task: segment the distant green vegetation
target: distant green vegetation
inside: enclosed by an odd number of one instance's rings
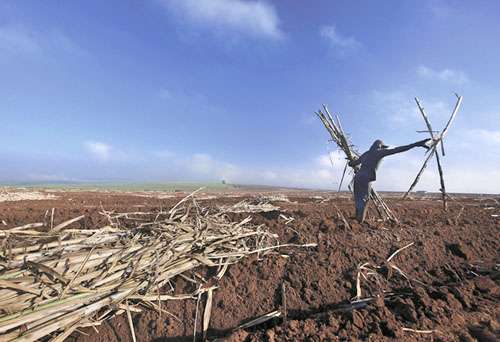
[[[232,185],[213,182],[201,183],[173,182],[146,183],[134,182],[90,182],[72,183],[61,182],[59,183],[20,183],[0,184],[3,186],[15,188],[44,189],[79,190],[97,190],[120,191],[165,191],[169,192],[182,191],[193,191],[202,187],[205,187],[205,191],[228,191],[234,189]]]

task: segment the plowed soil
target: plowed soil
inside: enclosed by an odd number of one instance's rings
[[[443,214],[441,202],[432,198],[403,201],[393,197],[387,202],[400,219],[399,224],[377,221],[372,212],[370,222],[360,225],[353,220],[353,202],[346,196],[322,193],[293,192],[287,195],[291,202],[274,202],[281,208],[280,212],[231,214],[234,220],[240,220],[251,214],[255,223],[263,224],[280,236],[281,243],[318,243],[314,248],[283,248],[276,252],[248,258],[230,267],[215,291],[208,338],[232,341],[335,341],[339,340],[404,341],[426,340],[451,341],[496,341],[500,339],[500,299],[499,244],[500,208],[498,196],[463,196],[450,203],[448,212]],[[56,199],[34,201],[0,202],[0,225],[6,228],[47,219],[46,212],[55,207],[54,224],[83,214],[87,217],[78,223],[83,227],[92,228],[105,226],[107,220],[98,213],[101,208],[119,211],[146,211],[168,207],[177,202],[176,198],[161,199],[120,193],[92,192],[61,192]],[[196,304],[194,300],[164,302],[162,308],[173,315],[146,310],[132,315],[138,341],[192,341]],[[84,341],[132,341],[125,314],[103,323],[96,329],[86,328],[74,333],[69,340]],[[275,310],[281,310],[282,316],[246,329],[232,330],[242,323]],[[251,195],[231,193],[231,198],[220,193],[216,199],[200,201],[205,206],[235,203]],[[172,284],[176,292],[192,291],[194,284],[179,276]],[[365,263],[375,275],[366,270],[359,276],[361,297],[369,300],[351,304],[357,293],[358,267]],[[388,264],[387,259],[394,252],[411,243],[409,247],[401,251]],[[287,224],[280,213],[295,220]]]

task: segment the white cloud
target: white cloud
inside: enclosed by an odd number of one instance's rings
[[[446,68],[442,70],[435,70],[431,68],[422,65],[417,68],[417,75],[423,78],[431,80],[438,80],[458,85],[463,85],[469,81],[468,76],[462,71],[458,70],[454,70]]]
[[[453,108],[451,105],[446,103],[442,101],[429,101],[423,102],[426,100],[418,99],[424,109],[425,113],[429,116],[430,120],[435,119],[441,120],[444,119],[448,119],[452,112]],[[437,129],[438,127],[433,128]]]
[[[167,159],[171,158],[175,156],[175,153],[169,150],[160,150],[152,152],[152,155],[157,158],[162,158]]]
[[[85,57],[90,55],[90,53],[79,45],[72,39],[62,32],[58,30],[53,30],[47,37],[48,40],[46,48],[48,48],[54,51],[60,50],[72,55],[77,56]]]
[[[474,163],[470,163],[461,159],[456,162],[449,162],[446,157],[441,160],[443,168],[445,180],[445,185],[448,192],[453,193],[500,193],[500,183],[491,181],[500,178],[500,170],[495,166],[495,162],[483,164],[481,168],[477,168]],[[410,154],[403,154],[386,158],[378,171],[377,176],[377,180],[374,185],[378,189],[384,190],[407,191],[414,179],[423,163],[424,157],[420,157],[417,152]],[[434,157],[429,162],[418,183],[414,190],[423,190],[435,192],[439,192],[440,184],[439,176]]]
[[[346,161],[343,155],[339,150],[336,150],[320,156],[316,158],[316,164],[321,167],[324,168],[329,168],[342,169]]]
[[[113,150],[112,146],[101,142],[90,141],[86,141],[84,145],[88,152],[95,158],[101,161],[107,161],[111,159],[112,155],[112,150]]]
[[[214,161],[210,155],[201,153],[197,153],[192,156],[189,162],[188,166],[190,170],[196,173],[203,174],[207,174],[214,170],[216,166]]]
[[[37,52],[41,49],[36,39],[33,34],[26,30],[21,28],[15,27],[0,27],[0,52],[12,54],[26,54],[24,53],[32,54]]]
[[[224,179],[229,183],[238,184],[248,184],[269,185],[303,187],[320,188],[337,188],[345,164],[345,160],[337,150],[333,153],[321,155],[312,159],[304,166],[293,168],[284,168],[280,167],[264,169],[257,167],[245,167],[217,159],[206,153],[196,153],[186,157],[176,156],[169,160],[170,171],[175,174],[180,175],[185,180],[209,180],[216,181]],[[347,176],[345,180],[344,187],[346,186],[349,177]],[[154,167],[155,163],[150,163],[150,167]],[[157,168],[163,168],[157,164]]]
[[[65,34],[58,30],[53,30],[42,32],[18,26],[0,26],[0,55],[25,56],[40,56],[49,55],[62,52],[76,56],[89,56],[88,51],[79,46],[75,41],[71,39]]]
[[[453,193],[500,193],[500,182],[494,181],[500,178],[500,171],[498,167],[500,160],[500,155],[496,152],[500,146],[500,130],[475,129],[451,131],[445,144],[447,155],[441,158],[445,179],[446,191]],[[406,191],[409,187],[420,169],[425,158],[424,149],[417,149],[409,152],[388,157],[384,159],[377,173],[377,179],[374,185],[376,189],[388,191]],[[325,172],[329,161],[328,156],[322,156],[317,159],[317,174],[323,177],[318,178],[322,187],[331,187],[332,181],[339,181],[342,174],[342,162],[343,155],[339,153],[339,158],[335,168],[330,168],[329,174]],[[432,158],[414,190],[422,190],[438,192],[440,187],[440,181],[435,159]],[[352,176],[346,176],[344,184],[350,182]],[[467,150],[461,143],[469,145]],[[309,183],[313,180],[310,174]]]
[[[390,91],[386,92],[378,91],[373,91],[371,98],[371,107],[376,115],[386,120],[392,127],[411,126],[419,127],[425,129],[423,120],[414,99],[414,97],[401,91]],[[430,120],[433,125],[437,125],[432,129],[440,129],[438,125],[448,118],[451,113],[452,109],[451,105],[439,100],[430,100],[420,98],[419,100]]]
[[[197,153],[192,155],[189,159],[181,162],[181,168],[185,168],[187,173],[196,176],[206,177],[218,179],[223,179],[227,181],[232,182],[236,180],[244,173],[242,169],[232,164],[216,160],[211,155],[204,153]]]
[[[279,174],[273,171],[265,171],[261,173],[261,174],[263,178],[268,180],[273,181],[279,178]]]
[[[372,91],[372,97],[371,106],[378,117],[385,118],[390,124],[398,126],[400,125],[407,124],[411,121],[416,121],[418,118],[417,108],[412,99],[402,92],[398,91],[391,91],[387,92],[377,91]]]
[[[500,130],[475,129],[471,129],[466,132],[467,136],[471,141],[472,142],[470,143],[475,142],[477,146],[478,142],[483,144],[490,145],[500,145]]]
[[[447,191],[452,192],[477,193],[491,193],[500,194],[500,185],[492,180],[500,179],[500,171],[496,165],[491,167],[482,169],[472,168],[470,166],[462,167],[460,166],[447,169],[445,179]],[[437,181],[437,176],[435,176],[435,177]]]
[[[176,12],[184,19],[186,18],[196,25],[209,28],[217,31],[232,32],[236,32],[252,36],[274,39],[279,39],[283,37],[283,33],[279,27],[279,19],[274,7],[267,3],[261,1],[225,0],[157,0],[169,10]]]
[[[406,191],[410,186],[421,166],[425,157],[423,150],[412,150],[414,151],[387,157],[382,161],[377,172],[377,179],[374,185],[376,189],[392,191]],[[420,180],[415,190],[437,191],[439,187],[439,178],[437,178],[437,171],[434,167],[434,159],[429,163]]]
[[[242,171],[235,175],[240,183],[244,183],[285,186],[315,188],[332,189],[337,189],[339,184],[346,161],[340,151],[336,151],[324,154],[311,159],[306,164],[299,167],[277,168],[260,171],[257,169],[238,169]],[[350,180],[347,175],[344,181],[343,188],[345,188]]]
[[[246,165],[237,165],[218,159],[207,153],[195,153],[189,155],[178,153],[167,158],[158,158],[155,153],[125,154],[115,147],[101,142],[89,141],[84,145],[95,161],[84,160],[86,168],[75,166],[69,170],[52,170],[48,166],[38,170],[31,170],[27,178],[31,180],[48,180],[53,181],[97,178],[101,180],[126,179],[141,181],[216,181],[225,180],[229,183],[238,184],[250,184],[329,189],[337,190],[346,161],[340,151],[324,154],[311,158],[301,165],[284,167],[274,166],[265,167]],[[451,149],[456,144],[449,141],[446,157],[442,159],[447,190],[453,192],[500,193],[500,183],[493,180],[500,178],[500,171],[498,167],[498,158],[494,156],[479,160],[473,159],[477,156],[464,149]],[[388,191],[406,191],[416,175],[425,157],[422,148],[389,157],[384,160],[377,174],[377,179],[374,185],[377,190]],[[415,190],[438,191],[440,185],[438,172],[433,158],[421,178]],[[346,189],[352,178],[351,168],[347,168],[342,189]],[[488,131],[482,135],[487,138],[491,135],[498,145],[498,131]],[[460,139],[464,138],[465,135],[460,135]],[[452,158],[458,155],[458,159]]]
[[[334,52],[341,56],[342,56],[359,49],[363,45],[353,37],[349,37],[341,35],[333,25],[323,26],[320,29],[320,36],[327,40],[334,50]]]

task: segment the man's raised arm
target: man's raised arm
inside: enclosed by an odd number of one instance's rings
[[[403,152],[407,151],[415,147],[423,147],[427,149],[429,149],[429,145],[428,147],[427,144],[431,139],[426,139],[419,141],[412,144],[392,148],[384,149],[383,152],[384,156],[386,156]]]

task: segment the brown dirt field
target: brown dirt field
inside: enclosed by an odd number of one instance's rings
[[[354,222],[352,200],[335,196],[323,202],[311,193],[293,192],[287,195],[293,203],[276,203],[286,215],[295,219],[286,226],[277,212],[251,214],[254,222],[264,224],[273,232],[279,234],[281,243],[318,243],[316,248],[285,248],[258,258],[254,256],[230,267],[215,291],[208,339],[223,338],[228,341],[335,341],[339,340],[404,341],[426,340],[449,341],[495,341],[500,339],[500,309],[499,234],[500,218],[492,216],[500,213],[499,197],[461,197],[450,204],[449,212],[443,216],[440,202],[433,199],[403,201],[393,198],[387,201],[401,220],[401,224],[389,224],[375,221],[361,225]],[[84,228],[105,226],[106,220],[99,213],[101,206],[108,210],[127,211],[148,210],[171,206],[177,199],[162,199],[108,192],[60,192],[57,199],[0,203],[0,227],[10,227],[43,220],[46,211],[55,208],[55,224],[85,213],[86,218],[78,223]],[[181,320],[150,311],[134,314],[133,319],[138,341],[192,341],[195,306],[194,300],[164,302],[163,307]],[[69,339],[76,341],[132,341],[125,314],[98,326],[98,333],[90,328],[82,329],[82,333],[74,333]],[[376,300],[350,311],[346,306],[356,294],[357,267],[365,262],[383,267],[377,270],[381,275],[379,284],[361,279],[363,297],[375,296]],[[248,329],[231,332],[240,323],[271,311],[284,309],[284,297],[286,302],[286,319],[278,318]],[[395,271],[390,272],[385,261],[394,251],[412,242],[412,246],[402,251],[391,261],[410,278],[418,280],[409,282]],[[212,206],[238,202],[243,197],[225,197],[202,201],[203,205]],[[193,285],[179,276],[175,281],[175,291],[191,291]],[[335,205],[343,212],[350,226],[346,226],[338,215]],[[406,331],[402,328],[435,331],[430,334]],[[243,219],[247,214],[232,214],[235,220]]]

